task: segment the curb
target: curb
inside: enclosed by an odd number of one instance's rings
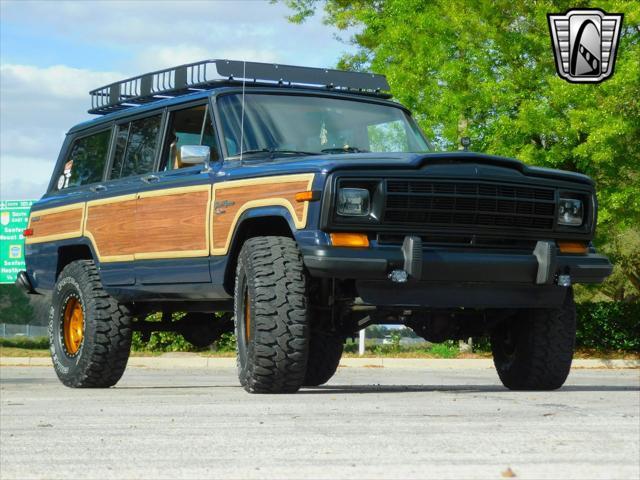
[[[364,357],[365,358],[343,358],[340,363],[341,368],[377,368],[400,369],[460,369],[473,370],[494,368],[493,361],[489,359],[413,359]],[[173,369],[188,368],[211,369],[236,368],[236,359],[232,357],[206,357],[195,354],[168,354],[157,357],[131,357],[128,362],[128,367],[133,367],[157,369]],[[640,369],[640,360],[610,359],[575,359],[572,364],[572,369]],[[49,357],[0,357],[0,366],[45,366],[50,367],[52,363]]]

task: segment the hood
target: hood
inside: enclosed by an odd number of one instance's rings
[[[238,161],[225,163],[225,169],[229,175],[245,173],[250,176],[261,175],[262,171],[269,175],[291,173],[316,172],[329,173],[339,170],[397,170],[401,169],[416,170],[438,168],[449,170],[459,167],[477,173],[484,169],[508,169],[515,174],[561,180],[593,186],[593,179],[580,173],[530,166],[514,159],[479,153],[461,152],[421,153],[361,153],[308,156],[290,156],[271,159],[245,159],[241,167]]]

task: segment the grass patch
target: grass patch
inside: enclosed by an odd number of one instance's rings
[[[48,349],[33,349],[10,347],[0,346],[0,357],[19,357],[23,358],[28,357],[49,357],[50,353]]]
[[[35,350],[49,349],[49,341],[47,337],[13,337],[11,338],[0,338],[0,347],[6,347],[22,349]]]
[[[393,345],[367,345],[364,356],[358,356],[358,344],[348,341],[345,347],[343,358],[398,358],[419,359],[423,358],[464,359],[491,358],[491,352],[481,349],[472,353],[460,352],[457,342],[450,341],[438,344],[422,344],[409,346]],[[46,357],[50,356],[48,337],[31,338],[25,337],[14,337],[12,338],[0,338],[0,356],[9,357]],[[633,352],[622,350],[603,350],[591,348],[578,348],[573,357],[577,359],[611,359],[640,360],[640,352]],[[219,358],[235,358],[235,345],[224,345],[218,350],[211,350],[199,349],[197,354],[204,357]],[[130,356],[139,357],[158,356],[171,351],[185,351],[180,349],[137,350],[134,345]]]

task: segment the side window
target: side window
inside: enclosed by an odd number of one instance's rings
[[[153,170],[158,139],[160,132],[161,114],[150,117],[134,121],[127,125],[119,126],[118,135],[116,141],[116,151],[110,178],[114,179],[119,178],[147,173]]]
[[[73,143],[67,158],[58,177],[57,188],[61,189],[98,182],[102,180],[105,164],[107,159],[111,134],[111,130],[107,130],[77,140]]]
[[[217,160],[217,143],[214,129],[209,117],[207,106],[203,105],[192,108],[171,112],[162,159],[160,166],[161,171],[167,171],[183,167],[180,156],[180,147],[187,145],[208,145],[211,149],[211,161]]]

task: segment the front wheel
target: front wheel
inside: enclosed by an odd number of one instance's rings
[[[524,310],[514,317],[499,326],[491,333],[491,344],[495,367],[504,386],[512,390],[552,390],[560,388],[564,383],[569,373],[574,352],[576,329],[576,310],[572,290],[568,290],[564,303],[559,309],[536,309]]]
[[[236,273],[234,308],[237,343],[238,369],[240,382],[247,391],[253,393],[291,393],[297,391],[304,383],[309,347],[309,316],[307,294],[307,284],[302,259],[296,244],[292,239],[284,237],[256,237],[246,241],[239,255]]]
[[[344,343],[344,337],[336,335],[327,335],[319,332],[313,334],[310,343],[309,356],[304,386],[319,386],[329,381],[336,372],[340,362],[343,351]]]
[[[73,261],[63,269],[57,281],[53,295],[49,319],[49,331],[50,347],[54,369],[62,383],[70,387],[110,387],[120,379],[126,367],[130,351],[132,334],[131,319],[126,308],[106,293],[102,286],[98,271],[93,261],[87,260]]]

